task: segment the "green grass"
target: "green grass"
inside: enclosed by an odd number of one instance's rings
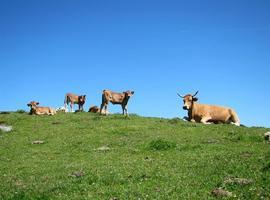
[[[79,113],[58,114],[54,116],[34,116],[23,113],[13,113],[0,116],[0,122],[13,126],[14,130],[8,133],[0,132],[0,199],[114,199],[217,199],[210,194],[213,189],[220,187],[233,193],[232,199],[270,199],[270,144],[263,140],[263,134],[270,129],[238,127],[231,125],[206,125],[190,123],[177,119],[147,118],[133,115],[128,118],[119,115],[101,116],[97,114]],[[236,177],[250,179],[254,182],[247,185],[242,185],[223,182],[227,179]],[[31,144],[35,140],[42,140],[45,144]],[[107,147],[106,151],[99,150],[100,147]],[[75,177],[74,173],[81,174]]]

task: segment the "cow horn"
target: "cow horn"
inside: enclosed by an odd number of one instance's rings
[[[184,98],[184,96],[183,96],[178,93],[177,94],[180,98]]]
[[[198,94],[198,92],[200,91],[198,91],[193,95],[191,96],[194,97]]]

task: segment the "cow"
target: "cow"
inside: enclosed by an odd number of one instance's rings
[[[69,111],[67,109],[67,105],[70,104],[71,112],[73,112],[73,106],[74,104],[78,104],[79,108],[79,111],[83,111],[83,106],[86,100],[86,95],[76,95],[71,93],[67,93],[65,96],[64,103],[65,110]]]
[[[182,98],[184,104],[183,109],[188,111],[188,118],[187,116],[188,121],[195,122],[200,122],[204,124],[217,123],[231,123],[237,126],[240,126],[240,121],[236,113],[233,109],[214,105],[210,105],[202,104],[197,103],[198,99],[199,98],[195,97],[198,93],[198,90],[194,95],[188,94],[184,96],[183,96],[179,94],[177,95]]]
[[[109,90],[103,90],[102,97],[102,102],[100,108],[100,114],[102,114],[103,107],[105,107],[105,113],[107,116],[107,107],[110,101],[113,105],[118,104],[120,104],[122,107],[123,115],[124,115],[128,116],[128,112],[127,105],[129,100],[132,95],[133,97],[134,91],[129,90],[121,93],[114,92]]]
[[[97,106],[92,106],[90,107],[88,112],[95,113],[100,113],[100,108]],[[107,111],[106,113],[105,112],[104,108],[101,112],[101,114],[106,114],[111,114]]]
[[[48,107],[42,107],[38,106],[39,104],[39,102],[32,101],[26,105],[30,107],[30,111],[29,114],[44,115],[52,115],[56,114],[56,112],[54,108]]]

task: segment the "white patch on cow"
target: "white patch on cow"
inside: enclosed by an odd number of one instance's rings
[[[240,123],[238,122],[235,123],[233,122],[230,123],[237,126],[240,126]]]

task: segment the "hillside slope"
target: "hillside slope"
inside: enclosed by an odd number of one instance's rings
[[[8,133],[0,132],[0,199],[216,199],[210,192],[217,187],[231,192],[232,198],[245,199],[270,199],[270,144],[264,141],[263,134],[270,129],[237,127],[232,125],[206,125],[190,123],[177,119],[146,118],[133,115],[128,118],[118,115],[114,115],[106,117],[87,113],[77,113],[59,114],[55,116],[33,116],[26,114],[14,113],[0,116],[0,122],[13,126],[14,130]],[[43,140],[44,144],[31,144],[36,140]]]

